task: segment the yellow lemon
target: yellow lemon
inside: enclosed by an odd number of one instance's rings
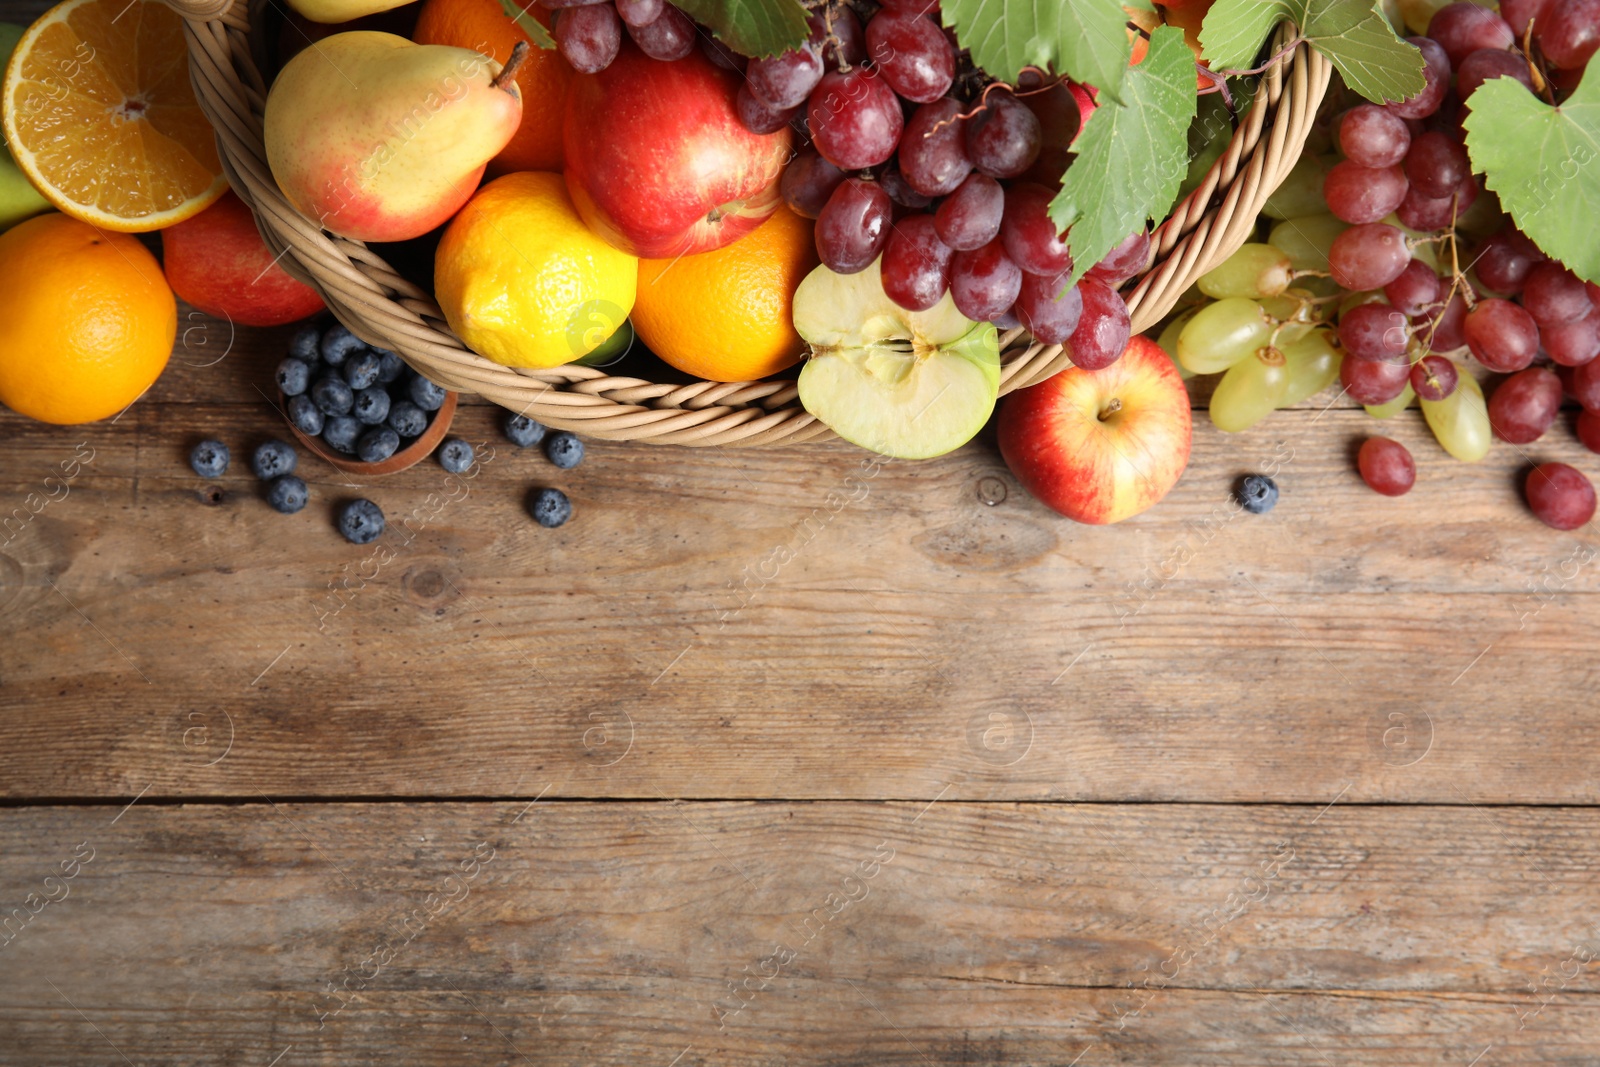
[[[435,255],[435,292],[448,323],[471,349],[498,363],[512,367],[551,368],[583,357],[604,341],[625,321],[635,302],[639,260],[610,246],[586,227],[572,205],[560,174],[518,171],[486,184],[449,224]]]

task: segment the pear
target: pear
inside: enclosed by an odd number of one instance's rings
[[[0,146],[0,232],[20,222],[50,209],[51,205],[34,187],[15,164],[7,150]],[[0,72],[4,69],[16,45],[24,33],[26,28],[10,23],[0,23]]]
[[[418,45],[394,34],[353,30],[331,36],[291,58],[274,81],[265,106],[264,135],[268,163],[283,194],[301,212],[336,235],[363,241],[401,241],[425,234],[447,221],[474,194],[488,161],[506,145],[521,123],[522,99],[512,75],[527,53],[526,43],[518,43],[504,69],[488,57],[469,49],[438,45]]]

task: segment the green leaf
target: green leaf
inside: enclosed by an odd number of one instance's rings
[[[675,4],[692,18],[710,28],[717,39],[743,55],[760,58],[799,48],[808,37],[807,11],[798,0],[687,0]]]
[[[556,44],[546,27],[536,20],[530,12],[535,0],[528,0],[527,6],[523,6],[515,0],[500,0],[502,10],[530,39],[535,46],[547,50],[555,48]]]
[[[1077,144],[1078,154],[1067,170],[1061,190],[1050,205],[1051,218],[1062,232],[1067,231],[1074,262],[1074,282],[1132,232],[1166,215],[1175,201],[1188,166],[1188,128],[1196,113],[1194,61],[1180,30],[1162,26],[1152,34],[1149,51],[1142,62],[1127,69],[1122,102],[1103,101],[1086,123]]]
[[[1204,19],[1201,31],[1202,53],[1216,71],[1249,68],[1273,29],[1283,20],[1295,23],[1303,37],[1334,64],[1351,90],[1374,102],[1405,99],[1421,91],[1425,84],[1420,50],[1398,37],[1375,0],[1217,0]]]
[[[969,49],[975,64],[994,77],[1014,85],[1024,68],[1031,66],[1062,74],[1097,87],[1104,98],[1120,99],[1120,89],[1132,50],[1126,28],[1126,13],[1117,0],[944,0],[942,11],[944,23],[954,29],[963,45]]]
[[[1587,281],[1600,283],[1600,243],[1593,238],[1593,221],[1600,212],[1600,76],[1590,69],[1573,95],[1556,108],[1545,103],[1514,78],[1494,78],[1473,93],[1470,113],[1466,115],[1467,145],[1475,170],[1481,172],[1519,228],[1543,250]]]

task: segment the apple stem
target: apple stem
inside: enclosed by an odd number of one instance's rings
[[[530,47],[526,41],[518,41],[514,47],[510,56],[500,72],[491,82],[491,87],[498,89],[506,89],[514,77],[517,70],[525,60],[529,53]]]
[[[1098,417],[1100,421],[1105,421],[1112,415],[1118,413],[1122,408],[1122,403],[1119,398],[1113,397],[1106,406],[1100,413]]]

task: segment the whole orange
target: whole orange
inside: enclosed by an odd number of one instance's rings
[[[663,360],[687,374],[714,381],[732,382],[758,379],[796,364],[807,347],[793,326],[792,297],[799,283],[817,264],[812,223],[781,205],[767,221],[741,239],[714,251],[670,259],[640,261],[637,294],[631,318],[640,339]]]
[[[65,215],[52,213],[25,221],[0,235],[0,401],[19,413],[46,422],[68,425],[114,416],[132,404],[159,376],[171,353],[177,326],[176,302],[153,255],[134,236],[103,231]]]
[[[412,38],[416,43],[449,45],[473,49],[503,64],[518,41],[530,42],[530,53],[514,77],[522,93],[523,111],[521,125],[508,144],[489,164],[490,175],[526,170],[560,171],[563,167],[562,124],[566,91],[576,73],[556,49],[540,49],[507,15],[498,0],[427,0],[420,11]],[[529,2],[528,14],[549,28],[550,16],[538,6]]]

